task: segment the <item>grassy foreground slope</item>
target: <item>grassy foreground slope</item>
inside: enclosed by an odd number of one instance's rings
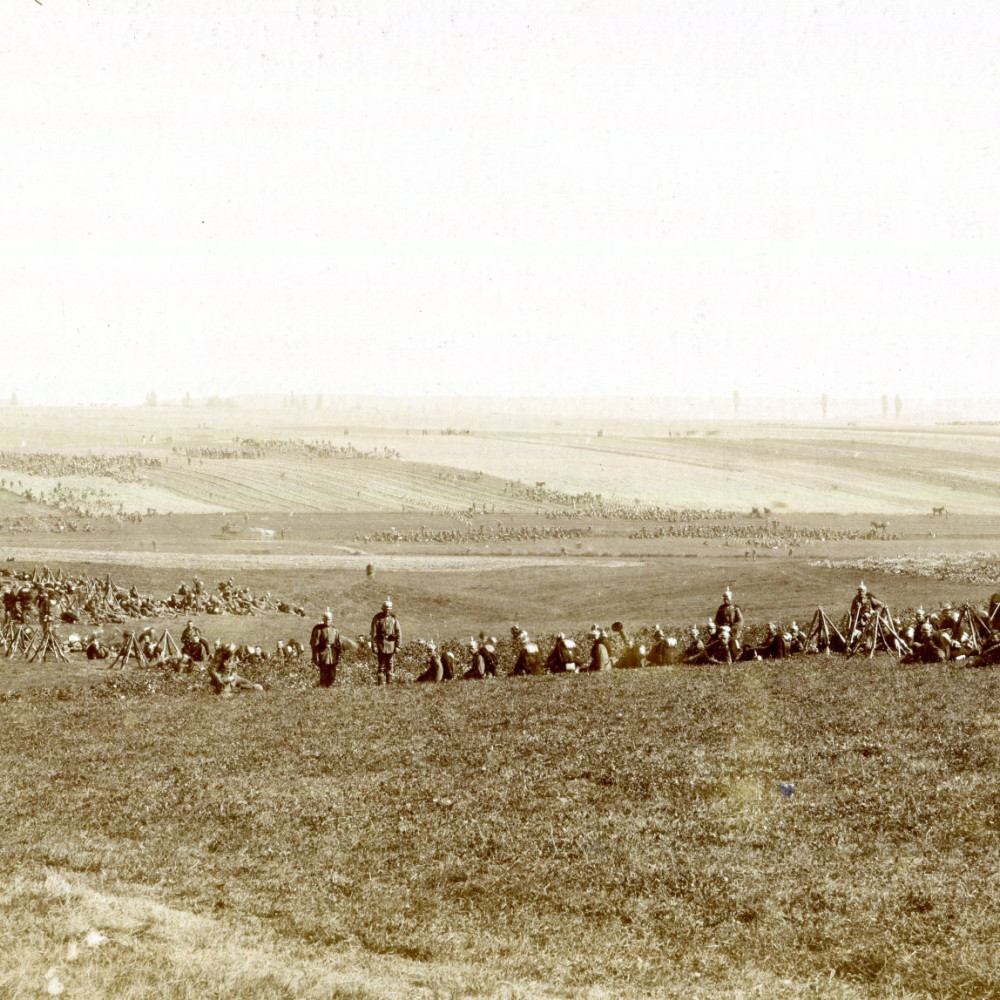
[[[208,696],[78,697],[0,703],[2,820],[0,868],[12,883],[6,892],[4,996],[34,993],[52,967],[75,996],[658,996],[855,996],[991,997],[1000,990],[1000,879],[996,876],[999,678],[991,671],[896,667],[893,663],[802,658],[792,663],[705,671],[691,668],[382,690],[282,691],[227,702]],[[110,939],[69,961],[66,950],[90,926]],[[347,967],[372,975],[368,986],[342,978]],[[781,780],[797,783],[793,798],[778,794]]]

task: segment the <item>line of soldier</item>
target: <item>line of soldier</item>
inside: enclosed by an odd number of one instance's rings
[[[830,628],[813,627],[808,633],[793,621],[787,630],[770,621],[762,643],[743,645],[744,617],[729,588],[703,633],[698,626],[691,627],[688,645],[683,648],[657,624],[652,631],[649,649],[632,639],[619,621],[611,625],[611,632],[618,635],[624,647],[619,656],[612,656],[609,633],[595,623],[587,634],[591,645],[586,657],[574,640],[559,632],[548,655],[517,623],[510,630],[517,653],[510,675],[595,672],[611,669],[674,664],[722,664],[784,658],[801,653],[873,652],[872,623],[881,622],[885,648],[898,653],[903,663],[973,659],[980,664],[1000,662],[1000,592],[991,596],[988,611],[968,611],[977,616],[976,637],[969,630],[969,620],[949,605],[929,616],[921,608],[908,626],[893,620],[884,603],[870,593],[862,581],[851,604],[845,636],[831,623]],[[458,678],[479,679],[498,676],[498,639],[481,633],[467,642],[468,664],[463,670],[454,653],[430,641],[423,642],[428,658],[426,669],[418,676],[417,682],[436,682]],[[402,631],[389,599],[372,621],[368,643],[376,655],[376,682],[388,684],[392,678],[392,661],[402,642]],[[345,644],[356,650],[359,644],[342,638],[332,623],[333,613],[328,610],[314,628],[310,642],[314,664],[319,667],[321,687],[335,683],[337,665]]]

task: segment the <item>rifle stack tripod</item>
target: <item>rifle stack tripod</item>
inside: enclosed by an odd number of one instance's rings
[[[0,626],[0,650],[8,659],[18,653],[29,662],[33,662],[40,657],[43,663],[51,656],[59,661],[68,662],[68,658],[63,650],[59,637],[51,628],[50,623],[46,618],[38,629],[23,622],[9,621]]]

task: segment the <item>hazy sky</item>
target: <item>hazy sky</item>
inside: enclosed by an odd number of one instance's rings
[[[945,396],[994,394],[1000,279],[1000,5],[994,2],[621,2],[245,2],[228,4],[6,0],[0,20],[0,227],[3,342],[0,400],[15,389],[27,401],[141,401],[142,396],[277,391],[431,394],[764,394],[833,392]]]

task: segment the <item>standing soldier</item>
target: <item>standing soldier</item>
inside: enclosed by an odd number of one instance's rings
[[[729,661],[738,660],[741,654],[740,641],[743,622],[743,616],[740,607],[734,603],[731,591],[728,587],[723,594],[723,602],[719,607],[715,615],[714,624],[721,630],[726,627],[728,634],[725,638]]]
[[[310,639],[313,664],[319,667],[319,686],[330,687],[335,683],[336,671],[342,649],[339,631],[332,624],[332,613],[328,608],[323,616],[323,620],[314,626]]]
[[[377,658],[376,684],[391,683],[392,658],[401,643],[401,630],[398,620],[393,613],[391,600],[387,599],[382,606],[382,610],[372,618],[371,629],[371,642]]]

